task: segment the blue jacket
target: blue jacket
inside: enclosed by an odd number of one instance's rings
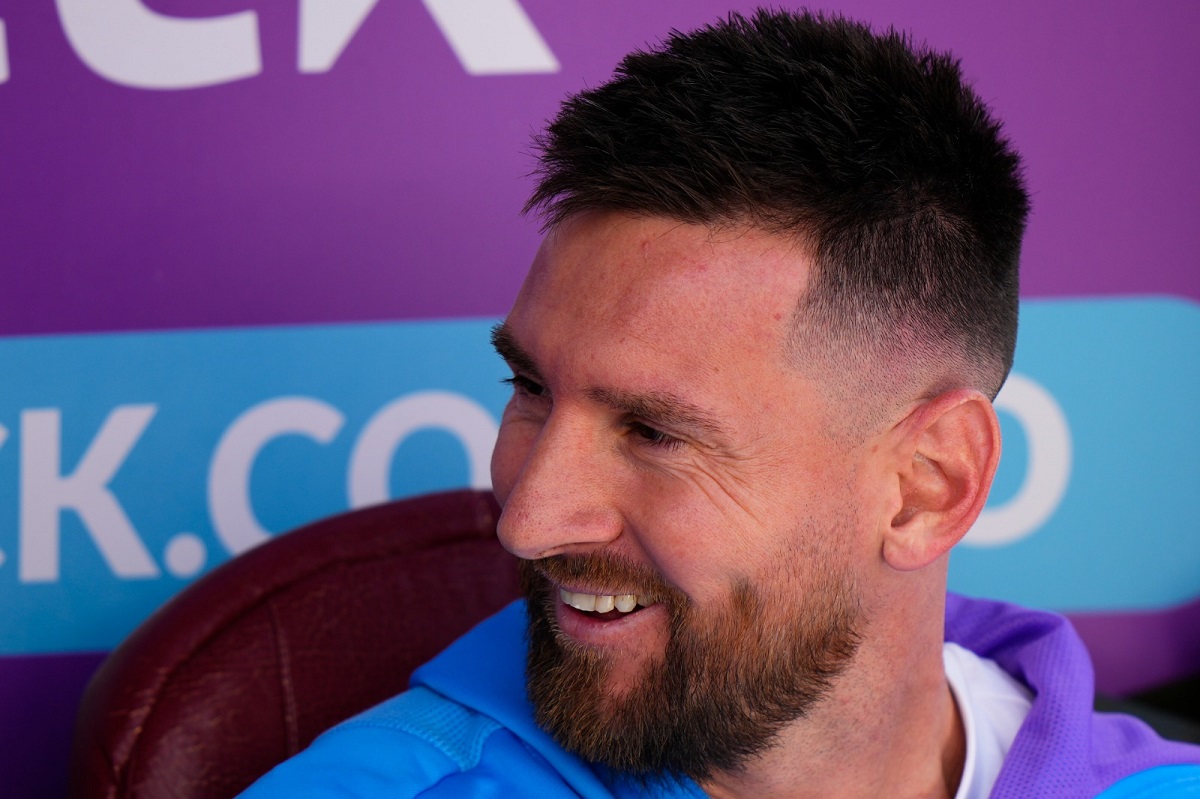
[[[705,793],[691,781],[663,781],[650,786],[584,761],[558,747],[535,723],[525,693],[524,607],[517,602],[481,624],[412,676],[412,689],[324,733],[304,752],[276,768],[242,795],[242,799],[371,799],[556,798],[615,799],[649,796],[702,799]],[[1013,744],[992,794],[997,799],[1096,797],[1107,799],[1200,797],[1200,747],[1162,741],[1141,722],[1125,716],[1093,713],[1091,662],[1073,629],[1059,616],[950,595],[948,599],[946,638],[993,660],[1035,690],[1035,701]]]

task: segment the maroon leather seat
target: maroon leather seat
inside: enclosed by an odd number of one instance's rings
[[[71,769],[71,795],[77,799],[156,798],[223,799],[234,795],[275,764],[297,752],[327,727],[404,689],[411,672],[471,626],[517,596],[515,563],[494,538],[497,508],[489,493],[458,491],[396,502],[332,517],[271,540],[212,571],[158,610],[109,656],[88,686],[77,723]]]

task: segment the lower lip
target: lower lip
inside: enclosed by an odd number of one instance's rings
[[[599,618],[596,614],[580,611],[564,603],[560,597],[555,598],[556,619],[562,633],[577,643],[595,646],[629,645],[632,641],[630,637],[649,626],[666,624],[666,610],[662,604],[655,604],[610,620]]]

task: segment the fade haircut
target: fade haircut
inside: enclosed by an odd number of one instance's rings
[[[609,82],[568,98],[536,145],[539,151],[538,184],[525,209],[540,213],[547,228],[586,211],[624,211],[716,227],[745,224],[797,237],[813,259],[809,286],[797,308],[793,340],[799,359],[843,373],[877,372],[883,358],[896,373],[876,379],[878,385],[917,380],[907,373],[915,357],[927,391],[965,382],[994,397],[1011,367],[1016,336],[1019,250],[1029,206],[1018,158],[951,56],[916,46],[894,29],[875,35],[868,26],[836,16],[759,10],[750,19],[738,14],[688,34],[675,31],[657,48],[628,54]]]

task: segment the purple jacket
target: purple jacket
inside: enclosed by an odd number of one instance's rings
[[[1161,740],[1143,722],[1123,714],[1093,713],[1094,681],[1091,659],[1070,622],[1058,615],[1019,608],[1008,604],[948,595],[945,638],[995,662],[1034,691],[1036,697],[1006,759],[992,794],[993,799],[1026,799],[1030,797],[1093,797],[1128,776],[1169,765],[1200,764],[1200,747]],[[1189,787],[1194,793],[1167,793],[1161,786],[1144,794],[1115,792],[1111,796],[1200,796],[1200,768],[1194,767],[1158,775],[1175,782],[1191,780],[1175,786],[1179,792]]]
[[[243,799],[420,797],[424,799],[460,799],[464,797],[626,799],[645,797],[703,799],[704,793],[693,782],[664,781],[652,787],[585,762],[561,749],[535,723],[524,692],[525,610],[518,601],[478,626],[413,675],[413,688],[320,736],[306,751],[277,768],[243,795]],[[1036,697],[1006,759],[992,794],[995,799],[1067,799],[1101,796],[1106,799],[1200,797],[1200,747],[1162,741],[1142,722],[1126,716],[1093,713],[1093,679],[1089,656],[1069,623],[1060,616],[950,595],[947,610],[946,638],[992,660],[1033,689]]]

